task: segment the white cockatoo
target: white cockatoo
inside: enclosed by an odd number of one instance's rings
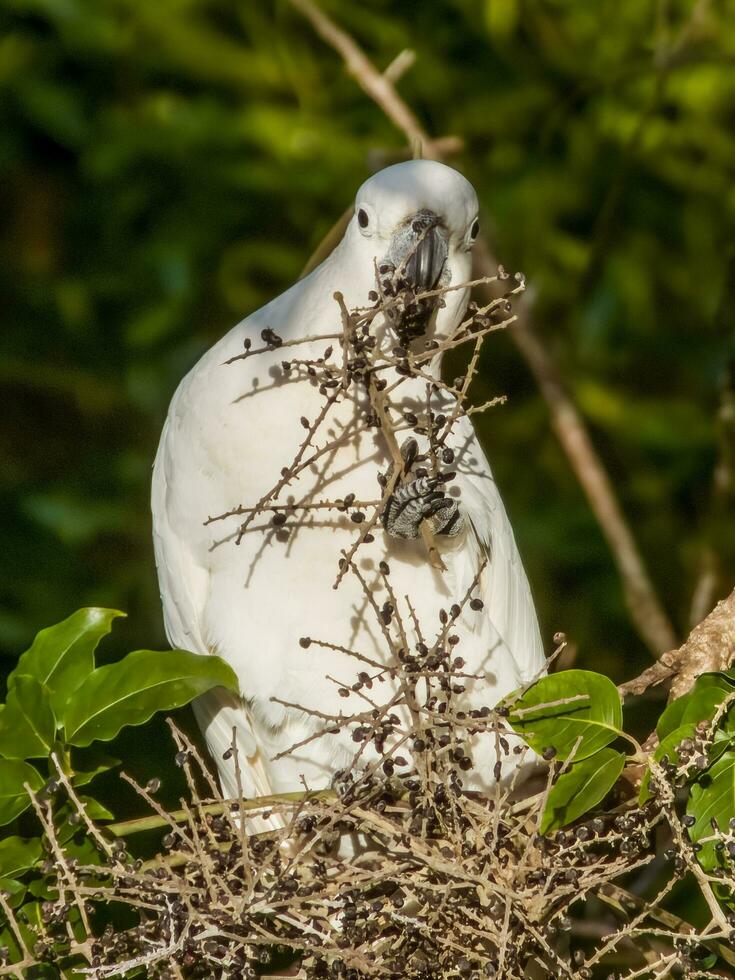
[[[303,371],[283,371],[284,349],[226,363],[269,329],[284,342],[342,332],[340,311],[333,294],[340,291],[348,309],[369,306],[378,268],[400,268],[417,291],[469,281],[472,248],[479,229],[476,191],[460,173],[439,163],[419,160],[388,167],[367,180],[357,192],[354,214],[339,245],[317,269],[236,326],[207,352],[180,384],[172,400],[155,462],[152,493],[155,550],[167,634],[172,646],[224,658],[240,678],[241,699],[219,689],[200,697],[194,708],[228,796],[238,795],[230,747],[236,734],[241,789],[246,797],[324,787],[354,759],[356,747],[349,728],[311,740],[326,716],[365,710],[366,702],[347,692],[362,666],[340,648],[355,650],[375,663],[387,661],[383,637],[357,577],[347,573],[333,589],[340,553],[348,550],[360,530],[345,512],[303,510],[285,527],[274,526],[266,509],[235,542],[242,517],[206,524],[208,517],[255,504],[268,494],[297,455],[306,431],[325,405],[325,391]],[[459,417],[452,432],[456,478],[445,489],[422,477],[395,491],[374,531],[374,540],[361,546],[354,561],[382,604],[379,562],[389,562],[391,588],[399,600],[408,595],[425,634],[435,634],[441,612],[463,597],[484,560],[474,610],[466,604],[453,629],[460,635],[464,671],[481,679],[469,681],[463,696],[469,706],[491,705],[544,671],[544,655],[531,593],[498,489],[468,416]],[[354,386],[335,400],[306,455],[332,441],[332,448],[298,473],[272,502],[305,502],[349,497],[368,502],[382,495],[375,476],[390,470],[391,458],[380,428],[365,426],[361,392]],[[475,736],[465,787],[487,791],[498,772],[497,739],[490,734]],[[444,337],[459,323],[467,306],[468,288],[447,290],[429,328]],[[426,409],[426,379],[402,378],[401,411]],[[446,570],[433,568],[419,534],[419,521],[428,514]],[[289,349],[288,356],[316,360],[324,355],[324,339]],[[330,641],[331,648],[299,644],[306,635]],[[386,326],[381,341],[392,347],[398,342]],[[502,773],[514,768],[513,757],[503,756]],[[451,413],[451,399],[444,395],[443,410]],[[437,359],[426,369],[439,377]]]

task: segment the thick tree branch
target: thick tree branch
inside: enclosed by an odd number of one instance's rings
[[[728,669],[735,657],[735,589],[728,597],[720,601],[707,618],[692,630],[684,644],[676,650],[667,652],[653,665],[636,678],[619,686],[620,695],[626,696],[642,694],[648,688],[671,680],[669,700],[673,700],[690,690],[698,676],[705,672]]]

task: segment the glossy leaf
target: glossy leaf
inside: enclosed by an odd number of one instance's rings
[[[686,739],[693,738],[695,727],[694,721],[680,726],[666,736],[659,744],[654,752],[652,757],[656,762],[660,762],[666,756],[670,762],[678,763],[678,746]],[[642,804],[651,798],[653,794],[650,789],[651,770],[648,766],[642,778],[638,801]]]
[[[86,746],[96,740],[106,741],[114,738],[124,726],[143,724],[158,711],[176,709],[216,686],[224,686],[233,691],[238,689],[236,674],[224,661],[214,656],[201,656],[181,650],[158,652],[141,650],[127,655],[122,661],[96,669],[83,683],[70,702],[63,720],[67,741],[76,746]]]
[[[572,764],[569,770],[560,775],[551,790],[541,819],[540,830],[543,834],[570,824],[600,803],[616,783],[623,769],[625,762],[625,754],[609,748],[605,748],[586,759]]]
[[[622,725],[622,705],[617,689],[609,678],[591,671],[568,670],[541,679],[519,698],[506,704],[510,707],[509,722],[537,753],[542,753],[547,747],[554,747],[559,758],[565,759],[576,746],[574,758],[579,761],[588,757],[606,746],[620,734]]]
[[[712,820],[723,831],[727,831],[730,819],[735,818],[735,751],[727,751],[707,770],[691,788],[687,806],[687,813],[695,818],[695,823],[689,830],[689,835],[692,841],[696,842],[713,835]],[[719,867],[720,863],[713,841],[706,841],[697,855],[701,865],[707,870]]]
[[[13,877],[33,867],[41,858],[43,851],[40,838],[25,839],[17,836],[11,836],[0,840],[0,877]]]
[[[719,673],[710,673],[699,676],[692,689],[686,694],[672,702],[664,711],[660,717],[656,727],[657,733],[661,742],[672,732],[684,724],[691,723],[695,725],[701,721],[712,718],[717,708],[727,696],[735,692],[735,683],[728,682],[726,675]]]
[[[114,814],[105,806],[95,798],[84,795],[79,795],[78,798],[83,805],[87,815],[92,821],[110,820],[114,820]]]
[[[44,781],[39,772],[30,764],[21,760],[0,759],[0,827],[10,822],[27,809],[32,804],[24,786],[26,782],[34,792],[43,787]]]
[[[13,686],[8,690],[7,701],[0,711],[0,756],[11,759],[21,759],[47,757],[53,745],[56,731],[56,720],[51,706],[49,690],[34,677],[26,674],[16,674]]]
[[[718,760],[724,752],[730,748],[735,748],[735,732],[727,729],[718,728],[715,733],[714,738],[709,750],[709,762],[711,764]],[[729,723],[728,728],[730,727],[731,723]]]
[[[0,876],[0,890],[5,892],[7,901],[10,907],[14,909],[18,907],[23,901],[29,889],[27,885],[13,878]]]
[[[114,619],[126,614],[116,610],[92,607],[78,610],[65,620],[38,633],[30,649],[22,654],[15,669],[8,679],[9,688],[14,685],[18,676],[24,674],[31,675],[50,689],[53,709],[59,717],[64,704],[94,668],[94,653],[101,638],[109,633]]]
[[[68,859],[76,859],[80,864],[89,865],[99,865],[102,861],[100,852],[95,842],[86,831],[83,824],[76,826],[76,832],[67,836],[63,844],[64,852]],[[90,885],[94,879],[89,879]]]
[[[75,787],[82,787],[91,782],[95,777],[120,765],[122,761],[104,752],[98,745],[93,745],[85,749],[76,750],[72,758],[72,764],[73,770],[72,781]]]

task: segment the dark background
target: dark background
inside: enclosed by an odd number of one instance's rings
[[[107,650],[165,645],[152,554],[148,497],[151,465],[169,399],[186,369],[231,325],[288,286],[371,170],[401,158],[406,143],[288,2],[215,0],[0,0],[0,281],[2,289],[0,551],[0,648],[8,666],[41,628],[85,605],[111,605],[130,613]],[[356,37],[382,70],[405,47],[418,57],[398,86],[431,133],[461,138],[464,148],[450,159],[478,188],[485,225],[500,261],[528,276],[536,330],[561,370],[592,432],[660,595],[680,637],[689,629],[692,595],[706,559],[715,570],[714,600],[734,585],[735,536],[729,514],[727,425],[717,418],[733,348],[735,169],[735,11],[733,4],[667,0],[434,0],[430,3],[336,0],[324,5]],[[485,347],[477,399],[506,392],[510,400],[480,424],[533,586],[545,638],[562,629],[579,648],[577,663],[624,679],[646,665],[649,656],[628,618],[616,569],[592,513],[550,427],[547,408],[510,338],[496,333]],[[713,474],[719,457],[724,483],[713,499]]]

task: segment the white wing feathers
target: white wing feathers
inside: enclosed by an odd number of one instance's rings
[[[166,633],[171,646],[205,655],[218,652],[207,641],[202,627],[209,591],[210,570],[198,562],[183,535],[171,525],[171,517],[176,511],[170,488],[174,472],[173,460],[176,446],[175,427],[178,391],[164,427],[155,463],[152,487],[152,509],[154,516],[154,544]],[[196,700],[193,707],[197,720],[219,770],[223,793],[229,797],[237,797],[238,789],[234,761],[225,762],[222,757],[232,745],[234,732],[237,741],[242,791],[246,797],[270,795],[273,791],[262,759],[250,714],[245,703],[222,688],[217,688]]]

